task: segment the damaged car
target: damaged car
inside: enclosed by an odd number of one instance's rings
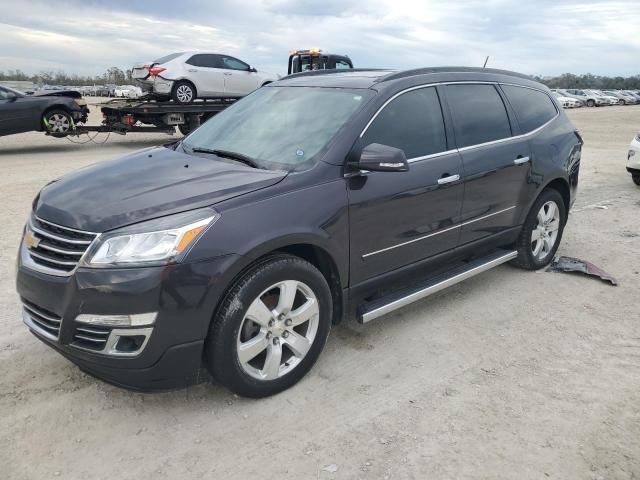
[[[53,136],[60,137],[66,136],[74,130],[76,124],[86,122],[89,111],[86,102],[78,91],[70,90],[61,90],[37,92],[32,95],[26,95],[19,91],[5,86],[0,86],[0,136],[22,133],[32,131],[43,131]]]

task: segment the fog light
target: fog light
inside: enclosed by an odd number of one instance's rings
[[[81,323],[106,326],[119,327],[129,327],[153,325],[157,316],[157,312],[149,312],[151,313],[124,315],[105,315],[83,314],[77,316],[76,321]]]
[[[146,339],[146,337],[142,335],[136,335],[132,336],[120,336],[115,346],[115,350],[119,352],[137,352],[143,345]]]

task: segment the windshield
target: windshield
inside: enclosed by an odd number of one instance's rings
[[[371,90],[306,87],[263,87],[213,117],[184,140],[183,145],[187,151],[197,149],[232,152],[252,158],[260,167],[290,170],[310,161],[325,149],[333,138],[354,113],[374,94]]]

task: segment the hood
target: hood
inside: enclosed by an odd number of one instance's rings
[[[170,214],[213,205],[228,199],[276,184],[287,176],[286,172],[255,169],[242,165],[221,160],[214,156],[206,157],[193,156],[162,147],[153,147],[113,161],[101,162],[65,176],[43,188],[34,205],[34,212],[38,217],[63,226],[91,232],[102,232]]]
[[[46,91],[39,91],[35,92],[32,96],[54,96],[74,98],[78,99],[82,97],[81,93],[75,90],[48,90],[50,91],[44,90]]]

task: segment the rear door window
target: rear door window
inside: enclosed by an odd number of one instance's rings
[[[481,144],[510,137],[512,133],[505,105],[494,85],[481,84],[473,85],[447,85],[447,100],[452,111],[455,123],[456,140],[459,148]]]
[[[221,68],[221,62],[218,55],[210,54],[196,54],[191,57],[186,63],[194,66],[210,68]]]
[[[503,85],[501,87],[514,110],[523,133],[531,132],[548,122],[556,116],[558,112],[551,99],[544,93],[540,91],[517,86]]]
[[[447,147],[445,128],[442,111],[438,95],[434,87],[429,87],[410,91],[399,96],[382,109],[366,131],[362,138],[364,146],[375,143],[396,147],[403,150],[407,159],[411,159],[445,151]]]

